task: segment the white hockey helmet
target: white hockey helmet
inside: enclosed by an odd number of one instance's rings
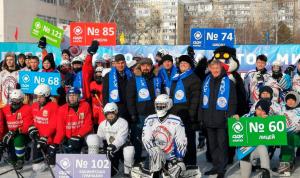
[[[157,97],[155,100],[155,109],[158,117],[164,117],[172,107],[173,105],[172,99],[166,94],[162,94],[158,96]]]
[[[82,64],[83,60],[84,60],[82,55],[81,55],[74,57],[72,60],[72,65],[73,63],[77,63],[81,62]]]
[[[104,108],[103,110],[104,114],[108,113],[113,112],[117,114],[118,112],[118,106],[114,103],[107,103]]]
[[[41,83],[43,84],[39,84],[34,90],[34,94],[36,95],[40,95],[45,97],[49,97],[51,93],[51,87],[50,89],[49,85],[45,84]]]
[[[272,64],[272,66],[277,66],[282,67],[282,62],[278,60],[275,60]]]
[[[68,60],[61,60],[60,66],[67,65],[71,65],[70,61]]]
[[[86,137],[86,141],[88,148],[88,154],[98,154],[99,152],[99,148],[103,146],[103,145],[100,138],[97,134],[90,134]]]
[[[11,95],[9,95],[11,100],[14,101],[12,100],[17,101],[22,101],[24,99],[24,95],[22,91],[19,89],[13,89],[10,94]]]

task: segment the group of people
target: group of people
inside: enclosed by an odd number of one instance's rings
[[[298,134],[300,114],[299,106],[300,76],[300,60],[297,66],[289,65],[283,73],[283,66],[279,61],[275,61],[270,72],[266,70],[267,58],[264,54],[257,57],[255,70],[248,72],[243,79],[238,72],[239,64],[234,48],[223,46],[216,49],[212,58],[208,60],[204,57],[196,61],[194,51],[190,46],[186,55],[182,55],[175,59],[164,50],[158,51],[154,61],[148,58],[140,57],[134,57],[130,63],[126,63],[124,55],[118,53],[110,60],[98,58],[92,63],[93,55],[97,52],[99,44],[96,40],[88,47],[86,55],[72,57],[68,50],[63,50],[60,64],[56,66],[53,54],[46,50],[46,40],[43,36],[38,44],[42,52],[42,69],[39,68],[40,58],[35,56],[20,54],[16,57],[14,53],[6,53],[0,74],[1,109],[0,114],[0,153],[8,152],[8,162],[18,169],[22,169],[24,162],[31,159],[34,171],[41,171],[47,169],[47,164],[54,165],[56,153],[85,153],[94,154],[105,153],[112,164],[112,175],[119,173],[119,162],[124,161],[124,177],[130,177],[131,170],[135,163],[145,162],[144,167],[149,169],[149,175],[156,177],[163,172],[172,177],[178,177],[184,173],[187,165],[197,165],[196,131],[200,131],[199,139],[200,145],[207,144],[206,159],[212,163],[212,169],[203,174],[208,175],[217,174],[218,178],[225,177],[226,167],[233,163],[235,152],[248,150],[246,154],[239,158],[242,178],[250,177],[253,159],[260,158],[260,167],[264,170],[263,175],[267,177],[271,173],[270,160],[276,148],[264,146],[234,148],[228,146],[228,137],[227,118],[232,117],[236,118],[258,116],[264,118],[270,115],[285,115],[287,120],[288,146],[281,146],[280,163],[276,171],[280,174],[292,173],[295,157],[294,147],[299,146],[300,138]],[[20,71],[43,72],[58,72],[61,76],[61,87],[57,89],[57,95],[51,95],[51,87],[46,83],[42,83],[37,86],[33,94],[23,94],[18,83]],[[30,151],[34,155],[30,159]],[[142,151],[146,150],[148,157]]]

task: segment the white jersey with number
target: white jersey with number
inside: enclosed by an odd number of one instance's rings
[[[16,86],[18,82],[19,75],[18,71],[10,72],[6,70],[4,70],[0,72],[0,84],[1,100],[3,104],[8,104],[9,100],[9,93],[10,93],[12,89],[16,89]]]
[[[286,108],[286,104],[284,104],[286,103],[282,104],[282,111],[281,115],[287,116],[286,117],[286,123],[287,131],[290,132],[299,132],[300,130],[300,108],[296,108],[288,110]]]
[[[166,154],[168,159],[175,157],[178,158],[183,158],[185,154],[187,145],[187,138],[185,133],[185,129],[182,121],[180,117],[170,114],[167,117],[163,122],[158,118],[156,114],[148,116],[145,120],[143,129],[142,140],[145,147],[147,151],[156,146],[160,147]]]
[[[263,78],[264,80],[262,84],[259,84],[257,79],[258,75],[258,71],[254,70],[250,70],[245,76],[244,83],[247,96],[247,98],[250,102],[251,105],[258,101],[259,99],[259,89],[263,86],[270,86],[273,90],[273,99],[271,100],[278,102],[279,100],[279,94],[280,88],[277,81],[273,79],[271,75],[269,73],[265,73],[263,74]]]
[[[118,118],[116,122],[112,125],[106,120],[105,120],[102,122],[100,124],[98,128],[97,134],[100,138],[102,140],[106,140],[108,144],[112,144],[116,146],[117,150],[119,150],[126,142],[128,138],[128,123],[125,119],[121,118]]]
[[[296,73],[293,78],[292,81],[292,89],[295,91],[300,93],[300,75],[297,73]]]

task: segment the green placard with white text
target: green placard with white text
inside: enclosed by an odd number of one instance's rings
[[[34,18],[32,25],[31,34],[34,38],[41,39],[39,38],[43,36],[46,37],[47,41],[47,43],[56,47],[60,48],[61,40],[62,40],[64,31],[61,29],[49,23],[38,18]]]
[[[269,145],[287,145],[286,117],[284,116],[270,116],[266,118],[254,117],[243,117],[238,120],[231,118],[228,119],[228,123],[229,143],[230,146],[246,146]]]

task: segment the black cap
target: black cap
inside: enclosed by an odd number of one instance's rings
[[[265,111],[266,114],[269,114],[271,103],[270,101],[262,99],[263,100],[259,100],[255,106],[255,109],[259,108],[260,109],[264,111]]]
[[[273,89],[269,86],[264,86],[260,88],[259,91],[259,98],[261,98],[261,94],[264,92],[266,92],[270,93],[271,97],[270,99],[272,99],[273,95]]]
[[[193,61],[191,57],[187,55],[181,55],[179,58],[179,62],[178,60],[179,64],[183,61],[184,61],[190,64],[192,68],[194,65]]]
[[[162,62],[161,60],[162,64],[164,61],[169,61],[173,62],[173,57],[171,55],[167,54],[162,57]]]

